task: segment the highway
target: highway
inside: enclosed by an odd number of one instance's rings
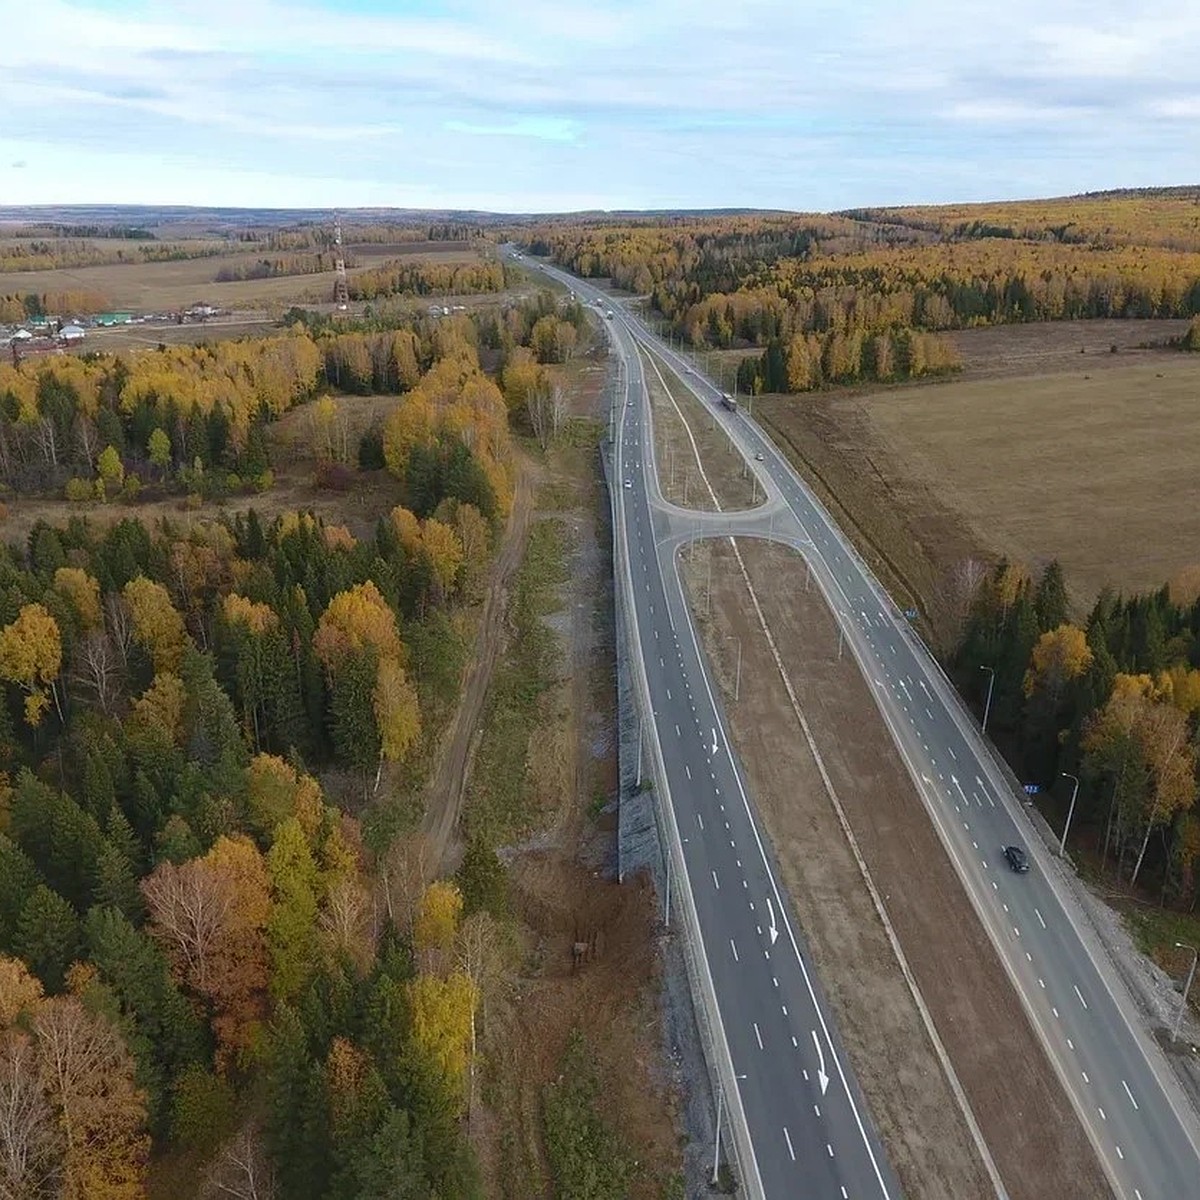
[[[815,496],[770,439],[743,410],[731,415],[719,408],[720,391],[623,310],[615,322],[673,366],[696,396],[719,415],[735,444],[757,470],[771,501],[781,500],[799,528],[774,518],[775,535],[800,545],[835,613],[946,849],[1097,1152],[1116,1194],[1135,1200],[1200,1197],[1200,1159],[1195,1116],[1158,1049],[1144,1031],[1132,1000],[1058,873],[1063,869],[1044,847],[995,758],[948,680]],[[761,515],[692,517],[693,527],[710,533],[763,532]],[[1003,845],[1023,844],[1032,862],[1027,875],[1011,873],[1002,855]],[[546,269],[590,299],[603,294],[565,273]]]
[[[653,707],[655,739],[680,837],[703,943],[703,959],[715,993],[737,1092],[721,1098],[726,1120],[745,1121],[752,1148],[749,1161],[740,1163],[747,1195],[842,1200],[899,1197],[901,1193],[848,1066],[827,1005],[807,963],[805,949],[756,822],[739,765],[729,749],[723,714],[711,687],[675,567],[675,552],[691,534],[659,494],[648,424],[649,409],[632,332],[622,321],[610,322],[629,402],[622,406],[614,446],[615,477],[622,482],[617,509],[627,553],[637,645]]]

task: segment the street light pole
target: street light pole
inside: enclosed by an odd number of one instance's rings
[[[1072,779],[1074,783],[1068,814],[1060,841],[1060,856],[1065,856],[1065,843],[1072,819],[1079,787],[1079,780],[1077,776],[1064,772],[1060,772],[1060,776]]]
[[[723,1086],[718,1082],[717,1089],[718,1097],[716,1131],[712,1180],[713,1185],[717,1184],[719,1177],[720,1140],[722,1110],[723,1106]],[[735,1080],[744,1080],[747,1076],[743,1074],[735,1074]]]
[[[1179,1009],[1173,1026],[1171,1040],[1173,1045],[1176,1042],[1184,1014],[1186,1010],[1189,991],[1196,971],[1197,959],[1200,955],[1196,947],[1182,943],[1175,942],[1176,948],[1182,948],[1191,950],[1193,955],[1191,965],[1187,976]]]
[[[734,640],[737,646],[735,676],[735,702],[739,701],[740,693],[740,677],[742,658],[742,646],[740,637],[736,635],[726,635],[725,641]]]
[[[642,720],[639,716],[638,723],[638,745],[637,760],[636,785],[640,788],[642,780],[642,763],[643,741],[643,725]]]
[[[995,677],[995,672],[993,667],[980,665],[980,669],[989,673],[989,682],[982,725],[982,731],[985,735],[989,716]]]

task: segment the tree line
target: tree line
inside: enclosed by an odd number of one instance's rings
[[[348,280],[349,296],[356,300],[368,300],[395,295],[429,296],[434,295],[463,295],[504,291],[510,282],[507,268],[497,260],[466,263],[441,263],[434,261],[411,261],[397,258],[378,267],[359,272]]]
[[[1187,317],[1200,313],[1200,249],[1194,230],[1194,205],[1188,197],[1092,199],[938,209],[866,210],[826,217],[778,215],[557,222],[517,234],[525,245],[588,277],[610,277],[617,286],[648,297],[652,308],[670,322],[674,334],[697,348],[767,348],[778,342],[775,362],[762,364],[755,377],[791,386],[777,364],[799,334],[820,338],[820,352],[792,356],[822,363],[821,380],[858,378],[844,361],[832,373],[824,363],[833,337],[892,338],[988,324],[1065,319]],[[816,374],[798,370],[796,376],[818,386]],[[935,343],[929,343],[930,358],[949,354]]]
[[[213,279],[217,283],[264,279],[298,275],[317,274],[333,270],[335,265],[333,253],[319,252],[314,254],[295,254],[284,257],[261,258],[249,263],[232,263],[220,267]],[[358,260],[351,254],[343,254],[345,266],[349,269],[358,266]]]
[[[1118,877],[1140,887],[1152,884],[1164,900],[1190,909],[1198,899],[1196,866],[1200,856],[1200,816],[1196,812],[1200,740],[1200,579],[1194,570],[1153,594],[1125,596],[1102,592],[1083,624],[1072,622],[1065,579],[1056,561],[1035,580],[1022,566],[1002,561],[978,585],[952,666],[959,688],[982,709],[991,686],[989,727],[1021,778],[1047,789],[1066,771],[1081,780],[1072,839],[1090,836],[1106,864],[1111,859]]]
[[[71,269],[94,266],[179,261],[218,256],[228,252],[227,244],[215,242],[166,243],[155,240],[120,239],[134,241],[133,245],[101,244],[82,238],[43,238],[21,241],[0,238],[0,272],[21,272]]]

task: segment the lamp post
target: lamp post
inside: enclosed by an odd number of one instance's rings
[[[995,679],[995,671],[993,667],[980,665],[980,669],[989,673],[989,681],[982,725],[982,731],[985,735],[986,732]]]
[[[1200,954],[1196,947],[1176,941],[1175,947],[1191,950],[1193,957],[1186,980],[1179,1009],[1173,1026],[1171,1040],[1173,1045],[1177,1039],[1187,1005],[1188,994],[1194,977],[1197,963],[1197,958]]]
[[[714,1161],[712,1179],[714,1185],[718,1182],[719,1174],[720,1139],[721,1121],[723,1102],[723,1087],[718,1082],[718,1096]],[[744,1080],[746,1075],[734,1075],[735,1080]]]
[[[1060,856],[1065,856],[1065,843],[1072,819],[1079,787],[1079,780],[1077,776],[1064,772],[1060,772],[1060,776],[1072,779],[1074,783],[1069,809],[1060,842]]]

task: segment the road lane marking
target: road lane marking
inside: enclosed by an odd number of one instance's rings
[[[1059,1020],[1059,1013],[1056,1007],[1052,1005],[1052,1012],[1055,1018]]]
[[[827,1143],[827,1150],[830,1158],[834,1158],[834,1152],[831,1144]]]
[[[711,872],[715,887],[719,891],[719,881],[715,869],[711,871]]]
[[[681,733],[680,726],[676,722],[675,726],[677,737],[681,737]],[[668,696],[669,699],[669,693]]]
[[[690,767],[685,763],[685,772],[688,779],[690,781],[692,777],[691,776]]]
[[[1097,1106],[1097,1110],[1102,1119],[1103,1120],[1107,1121],[1107,1117],[1102,1107]]]
[[[1122,1085],[1127,1095],[1135,1110],[1139,1110],[1139,1107],[1126,1081],[1122,1079]]]
[[[702,832],[704,829],[703,821],[701,814],[697,811],[696,817],[699,827]]]
[[[736,945],[733,938],[730,938],[730,943],[734,958],[736,962],[740,962],[737,950]]]
[[[783,1127],[783,1130],[789,1154],[793,1162],[796,1162],[796,1157],[788,1131],[786,1127]]]
[[[1046,929],[1047,927],[1046,923],[1039,909],[1035,906],[1035,913],[1043,929]]]
[[[1074,990],[1080,1002],[1086,1010],[1088,1007],[1087,1003],[1077,985],[1073,985]]]
[[[1123,1161],[1124,1155],[1121,1148],[1119,1144],[1115,1144],[1115,1148],[1119,1158]]]
[[[953,748],[954,747],[948,747],[949,754],[954,761],[957,761],[957,756]]]
[[[755,1035],[760,1051],[764,1048],[760,1032],[756,1022],[752,1022]]]

